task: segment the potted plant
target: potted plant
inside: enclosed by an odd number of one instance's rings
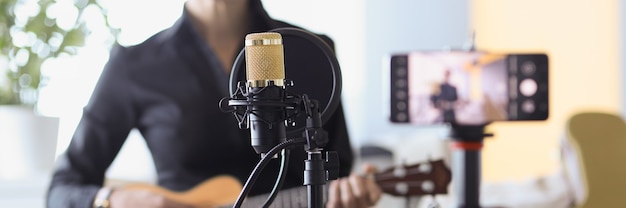
[[[41,66],[46,60],[63,55],[75,55],[77,47],[83,46],[85,38],[90,33],[83,15],[86,9],[94,6],[99,9],[106,19],[106,10],[94,0],[59,1],[52,0],[2,0],[0,4],[0,33],[0,70],[4,76],[0,78],[0,105],[15,104],[30,106],[34,106],[37,102],[39,86],[46,81],[41,75]],[[113,36],[117,30],[110,27]],[[74,2],[73,4],[61,3],[63,2]]]
[[[3,163],[23,159],[23,162],[53,164],[42,160],[43,156],[33,156],[33,154],[46,154],[45,157],[54,159],[58,127],[58,119],[38,115],[35,108],[38,100],[39,90],[46,82],[47,78],[41,75],[41,66],[48,60],[62,56],[71,56],[76,54],[78,48],[83,46],[87,37],[91,33],[84,15],[88,11],[97,11],[104,19],[104,26],[109,29],[111,37],[114,41],[118,30],[109,26],[107,19],[107,11],[95,0],[0,0],[0,7],[0,166],[5,167]],[[0,171],[0,178],[10,176],[10,173]],[[12,174],[24,174],[15,170]],[[40,167],[42,164],[29,164]]]

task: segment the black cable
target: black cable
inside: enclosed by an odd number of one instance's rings
[[[293,146],[299,145],[306,143],[306,139],[302,138],[293,139],[282,142],[277,145],[268,151],[261,159],[257,164],[250,175],[245,184],[236,202],[233,206],[233,208],[237,208],[242,207],[243,201],[250,191],[255,182],[258,178],[260,173],[267,164],[273,157],[279,151],[286,148]]]
[[[270,194],[265,202],[262,207],[264,208],[268,208],[277,196],[278,192],[281,188],[285,179],[289,161],[289,157],[290,151],[289,149],[283,149],[281,161],[281,165],[278,177],[276,182]]]

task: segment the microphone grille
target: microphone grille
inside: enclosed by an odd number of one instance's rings
[[[266,32],[262,33],[252,33],[247,35],[245,39],[245,47],[247,79],[249,83],[255,87],[263,87],[267,81],[274,81],[275,85],[282,86],[285,77],[284,62],[284,55],[282,41],[282,37],[279,33],[273,32]]]

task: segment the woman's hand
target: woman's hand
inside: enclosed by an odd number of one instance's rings
[[[330,182],[329,197],[326,207],[329,208],[364,208],[373,206],[381,199],[382,191],[378,186],[372,177],[375,172],[376,174],[376,169],[373,165],[366,164],[364,167],[365,176],[357,174],[351,174],[350,176],[332,181]]]

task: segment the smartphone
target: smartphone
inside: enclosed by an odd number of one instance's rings
[[[479,125],[497,121],[532,121],[545,120],[549,117],[548,56],[542,53],[511,54],[505,53],[494,53],[482,51],[413,51],[413,52],[390,54],[384,62],[389,81],[389,113],[390,121],[394,123],[406,123],[414,125],[427,125],[449,123],[454,123],[464,125]]]

